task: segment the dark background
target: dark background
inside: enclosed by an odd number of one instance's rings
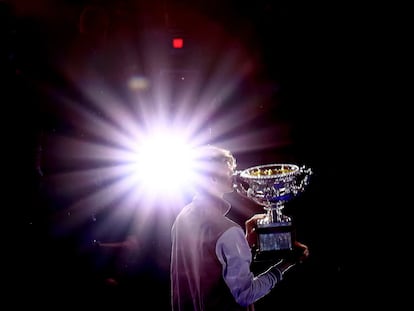
[[[247,152],[234,151],[243,168],[267,161],[292,161],[312,167],[314,175],[306,192],[289,205],[288,210],[296,220],[298,239],[310,246],[311,256],[308,262],[299,267],[277,289],[257,303],[256,310],[312,308],[333,309],[354,305],[357,300],[369,304],[373,301],[365,292],[380,278],[370,257],[371,223],[377,217],[370,214],[375,188],[369,180],[375,177],[368,168],[377,138],[377,118],[379,107],[372,91],[375,77],[387,64],[378,68],[376,60],[372,58],[373,44],[386,28],[372,10],[355,5],[306,3],[302,4],[290,1],[152,1],[49,1],[0,1],[2,99],[7,177],[9,202],[3,224],[12,227],[5,238],[10,244],[7,255],[11,262],[5,269],[10,277],[9,287],[26,300],[45,309],[86,304],[102,308],[113,302],[117,309],[138,308],[169,309],[168,249],[169,229],[174,213],[162,224],[155,215],[146,226],[152,240],[144,243],[140,257],[133,263],[124,264],[117,254],[94,249],[93,240],[102,238],[93,230],[107,215],[90,215],[91,222],[68,232],[60,228],[62,219],[56,222],[53,214],[76,198],[59,197],[44,180],[62,167],[53,160],[53,151],[47,148],[48,137],[59,134],[77,137],[83,135],[66,114],[62,98],[87,102],[76,82],[88,69],[97,71],[111,88],[127,99],[123,78],[131,71],[171,75],[173,81],[177,73],[198,71],[186,60],[207,58],[214,67],[227,43],[236,42],[242,47],[244,57],[251,60],[252,70],[244,79],[227,106],[218,112],[216,117],[241,110],[244,96],[262,95],[248,109],[257,115],[248,125],[234,131],[247,133],[265,125],[286,124],[289,132],[280,134],[285,138],[284,144],[275,144],[277,132],[262,137],[264,143]],[[150,43],[158,47],[169,60],[152,66],[130,67],[124,63],[124,49],[132,46],[138,58],[141,46]],[[230,198],[234,206],[230,216],[241,223],[249,216],[261,210],[233,194]],[[174,34],[185,37],[186,48],[179,51],[171,49],[169,41]],[[111,240],[123,240],[128,223],[117,222]],[[103,280],[110,274],[120,274],[120,287],[106,286]],[[80,17],[88,7],[92,13],[84,25],[80,26]],[[100,18],[102,13],[109,23],[106,27]],[[239,210],[238,205],[247,205],[249,209]],[[378,295],[376,302],[386,298]]]

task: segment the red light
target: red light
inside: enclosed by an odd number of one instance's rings
[[[184,44],[184,42],[183,38],[173,38],[172,40],[172,44],[173,48],[178,49],[179,49],[183,48]]]

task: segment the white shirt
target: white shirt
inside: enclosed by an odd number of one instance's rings
[[[252,256],[250,248],[245,237],[244,231],[239,227],[232,227],[225,231],[217,241],[216,246],[216,254],[222,266],[222,274],[225,281],[235,299],[240,305],[247,306],[253,303],[267,294],[282,278],[282,273],[274,267],[269,269],[263,273],[256,276],[251,272],[250,268],[252,260]]]

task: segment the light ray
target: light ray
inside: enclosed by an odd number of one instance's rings
[[[147,45],[144,51],[134,53],[135,46],[126,44],[126,58],[116,58],[126,67],[141,68],[137,71],[132,70],[125,75],[126,70],[119,81],[125,93],[113,91],[109,86],[113,86],[92,70],[79,80],[74,71],[67,71],[71,80],[77,83],[82,95],[75,99],[56,93],[55,98],[63,104],[59,108],[60,114],[71,127],[72,132],[54,136],[50,141],[54,153],[50,157],[54,162],[49,180],[58,197],[65,197],[65,204],[59,211],[58,219],[68,217],[67,225],[74,228],[85,222],[91,214],[112,209],[119,218],[134,214],[140,218],[142,226],[154,215],[166,215],[183,203],[192,193],[192,184],[197,184],[197,177],[190,172],[197,169],[191,165],[191,159],[178,151],[210,143],[226,146],[234,152],[246,152],[270,147],[288,145],[290,127],[286,124],[268,124],[261,121],[267,110],[260,107],[272,95],[272,91],[251,92],[250,78],[254,73],[254,61],[245,55],[240,46],[222,42],[221,51],[206,51],[205,57],[189,58],[186,69],[172,71],[159,69],[172,67],[167,65],[167,58],[157,43]],[[137,65],[136,55],[143,55],[142,64]]]

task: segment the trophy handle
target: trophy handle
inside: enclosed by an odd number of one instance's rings
[[[312,169],[308,167],[304,166],[303,166],[299,168],[299,172],[298,176],[301,178],[295,190],[297,192],[295,193],[300,193],[304,191],[306,186],[308,186],[310,177],[313,173]]]

